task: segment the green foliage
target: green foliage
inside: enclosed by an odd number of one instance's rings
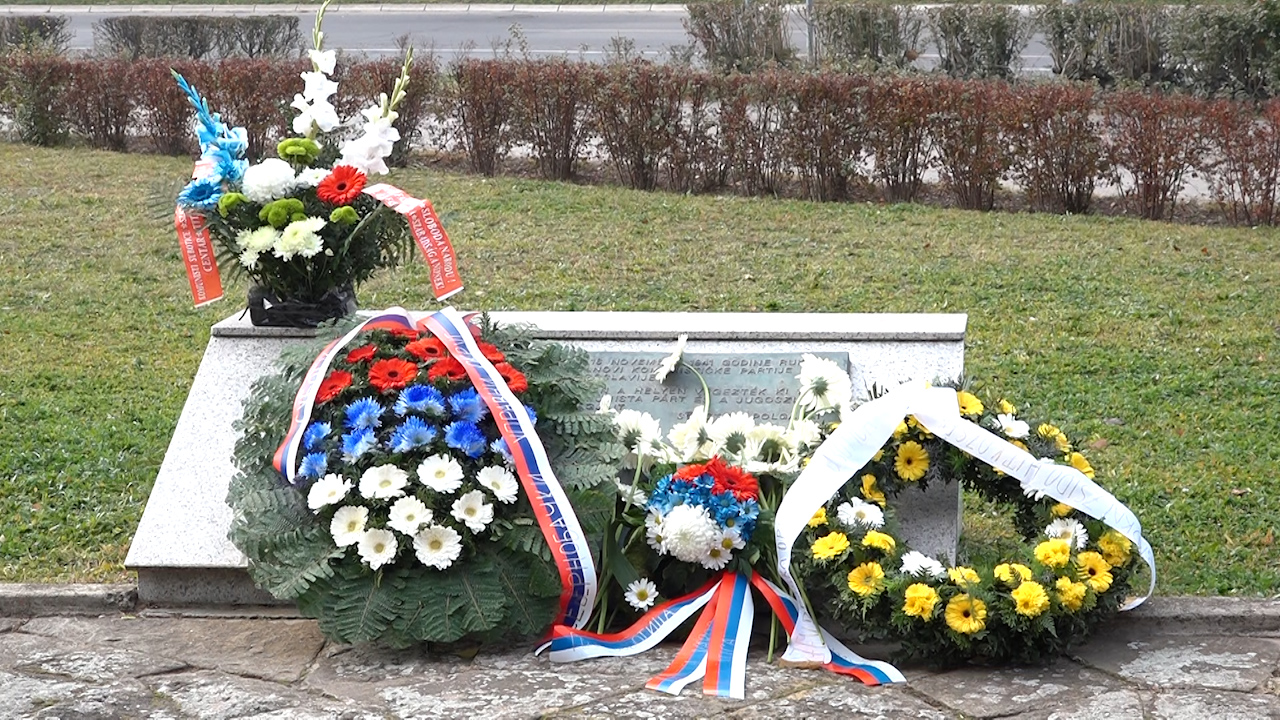
[[[896,4],[882,0],[829,0],[815,3],[813,21],[821,63],[865,71],[882,68],[906,69],[921,54],[924,17],[917,6]]]
[[[790,45],[785,4],[777,0],[700,0],[687,6],[689,16],[684,22],[686,30],[699,47],[700,54],[710,67],[721,73],[750,72],[770,66],[785,66],[794,62],[797,56],[794,48]]]

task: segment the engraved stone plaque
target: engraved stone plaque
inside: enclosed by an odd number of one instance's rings
[[[798,379],[803,353],[761,352],[757,353],[685,353],[683,362],[696,368],[706,381],[710,394],[710,414],[714,416],[741,411],[752,415],[758,422],[786,425],[799,390]],[[594,374],[604,380],[614,409],[631,409],[649,413],[662,422],[664,432],[674,424],[687,419],[694,408],[702,403],[702,387],[694,373],[682,364],[660,384],[653,375],[667,352],[596,351],[591,353],[591,366]],[[819,352],[811,354],[833,361],[847,373],[849,366],[848,352]]]

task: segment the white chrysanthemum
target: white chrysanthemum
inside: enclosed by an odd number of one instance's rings
[[[476,478],[478,483],[492,492],[497,500],[505,504],[515,503],[518,493],[518,484],[516,479],[506,468],[499,466],[489,466],[480,470]]]
[[[308,507],[314,511],[343,500],[352,487],[351,482],[338,474],[330,473],[314,483],[308,491]]]
[[[247,251],[252,251],[257,253],[266,252],[274,247],[280,236],[280,232],[270,225],[266,225],[252,230],[243,230],[238,233],[236,239],[237,246]]]
[[[735,455],[741,452],[755,426],[755,422],[752,416],[744,412],[733,412],[713,418],[707,430],[713,446],[713,453]]]
[[[712,570],[719,570],[725,567],[733,558],[731,550],[725,548],[718,543],[707,549],[701,560],[702,567]]]
[[[745,458],[745,462],[740,463],[747,472],[754,474],[789,474],[798,471],[800,457],[785,447],[780,455],[775,447],[766,448],[764,441],[758,440],[750,440],[737,458]]]
[[[848,373],[831,360],[806,353],[802,357],[800,374],[797,376],[800,382],[801,392],[799,399],[801,406],[810,411],[820,411],[845,408],[851,404],[852,392],[852,384]]]
[[[856,527],[879,528],[884,524],[884,517],[882,509],[874,504],[856,498],[841,504],[837,508],[837,516],[840,522],[846,526],[852,528]]]
[[[401,496],[408,482],[408,474],[400,468],[392,464],[384,464],[365,470],[359,481],[359,491],[363,497],[371,499],[388,499]]]
[[[313,257],[323,249],[323,239],[317,234],[328,222],[322,218],[308,217],[304,219],[292,222],[284,228],[274,247],[274,254],[284,260],[289,260],[296,254],[306,258]]]
[[[332,75],[336,65],[336,54],[334,50],[323,51],[312,49],[308,51],[308,56],[316,70],[326,75]]]
[[[446,494],[455,492],[461,485],[464,475],[461,465],[451,456],[438,454],[426,458],[419,466],[417,472],[419,482],[431,489]]]
[[[654,377],[658,383],[662,383],[669,374],[675,370],[682,358],[688,339],[688,334],[682,334],[678,336],[676,347],[673,352],[659,363],[659,366],[655,372]]]
[[[358,543],[363,537],[368,517],[368,509],[362,506],[345,506],[337,510],[331,523],[330,529],[335,543],[338,547],[346,547]]]
[[[616,412],[612,408],[612,397],[608,394],[604,394],[600,399],[597,411],[597,414],[612,414]]]
[[[614,480],[618,493],[619,497],[624,503],[628,503],[632,505],[644,506],[648,503],[648,498],[645,492],[639,488],[627,483],[622,482],[621,480],[616,479]]]
[[[713,449],[707,430],[707,416],[705,408],[697,405],[685,422],[674,425],[669,432],[667,437],[676,453],[679,461],[684,463],[705,461],[711,457]]]
[[[912,550],[903,554],[901,568],[903,574],[919,577],[927,577],[940,578],[946,576],[946,570],[940,562],[920,552]]]
[[[666,514],[662,524],[664,531],[663,540],[667,553],[683,561],[702,563],[708,555],[708,550],[714,546],[718,547],[721,534],[721,530],[703,506],[679,505]]]
[[[398,544],[393,532],[383,529],[371,529],[364,533],[358,544],[358,552],[360,557],[371,569],[376,570],[393,560],[398,549]]]
[[[627,587],[624,598],[635,610],[644,610],[654,605],[658,595],[656,585],[647,578],[642,578],[630,583]]]
[[[462,495],[454,502],[451,508],[451,513],[454,518],[463,523],[474,533],[480,533],[493,519],[493,505],[486,502],[484,494],[478,490],[473,490]]]
[[[287,162],[278,158],[269,158],[247,168],[242,179],[242,192],[250,200],[262,205],[285,196],[295,187],[296,178],[292,166]]]
[[[1086,529],[1079,521],[1069,518],[1057,518],[1050,523],[1044,531],[1046,536],[1052,539],[1062,539],[1072,543],[1076,550],[1083,550],[1088,543],[1088,534]]]
[[[416,497],[410,495],[399,499],[390,507],[388,524],[391,528],[405,535],[412,536],[416,534],[422,525],[430,523],[433,518],[433,512],[428,508]]]
[[[460,541],[461,537],[459,533],[450,527],[437,525],[430,525],[414,536],[414,548],[416,557],[423,565],[443,570],[451,566],[461,553],[462,547]]]
[[[617,436],[627,450],[634,453],[638,450],[646,450],[661,438],[661,426],[659,421],[650,414],[630,409],[625,409],[618,412],[614,419]]]
[[[806,419],[798,419],[792,423],[787,433],[790,444],[797,449],[803,446],[815,447],[821,438],[821,429],[816,422]]]
[[[313,168],[309,167],[301,170],[298,174],[296,180],[298,187],[305,187],[312,188],[317,187],[322,180],[332,173],[332,170],[324,168]]]
[[[999,429],[1008,437],[1017,439],[1026,437],[1029,433],[1029,425],[1025,421],[1017,420],[1013,414],[999,414],[996,419]]]
[[[260,253],[256,251],[246,249],[239,254],[238,259],[240,264],[245,270],[252,271],[257,268]]]

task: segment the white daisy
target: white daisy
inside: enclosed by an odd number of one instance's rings
[[[448,526],[430,525],[414,536],[414,548],[416,557],[423,565],[443,570],[451,566],[461,553],[460,534]]]
[[[656,585],[647,578],[642,578],[630,583],[627,587],[624,597],[631,606],[637,610],[644,610],[654,605],[658,595]]]
[[[701,560],[702,567],[712,570],[718,570],[724,568],[732,559],[732,552],[719,544],[716,544],[707,549]]]
[[[999,428],[1007,437],[1014,438],[1025,438],[1029,433],[1029,425],[1024,421],[1018,420],[1011,414],[998,414],[996,420]]]
[[[684,463],[704,461],[710,458],[713,448],[707,430],[707,417],[705,407],[697,406],[685,422],[674,425],[669,432],[667,437],[677,454],[679,461]]]
[[[312,485],[308,493],[308,507],[314,511],[318,511],[326,506],[342,501],[353,486],[350,482],[338,474],[330,473]]]
[[[662,383],[669,374],[675,370],[682,358],[688,339],[688,334],[682,334],[678,336],[676,347],[672,353],[661,361],[657,370],[655,371],[654,378],[658,383]]]
[[[709,425],[708,431],[713,447],[713,454],[724,454],[735,455],[741,452],[748,442],[749,437],[755,426],[755,422],[752,416],[744,412],[734,412],[716,417]]]
[[[1069,518],[1057,518],[1048,525],[1044,532],[1046,536],[1052,539],[1059,539],[1066,540],[1072,543],[1075,549],[1083,551],[1088,541],[1088,534],[1086,529],[1079,521]]]
[[[473,490],[462,495],[452,504],[451,513],[454,518],[463,523],[474,533],[480,533],[493,519],[493,505],[484,501],[484,494],[478,490]]]
[[[940,578],[946,576],[946,570],[940,562],[920,552],[912,550],[903,554],[901,568],[903,574],[919,577],[929,577]]]
[[[745,548],[745,543],[742,539],[740,530],[734,528],[726,528],[722,530],[718,545],[727,550],[732,550]]]
[[[704,506],[680,505],[667,512],[661,526],[665,530],[662,539],[667,552],[678,559],[688,562],[702,563],[707,556],[709,548],[718,547],[721,531],[719,526],[710,516]]]
[[[408,482],[408,474],[400,468],[392,464],[385,464],[365,470],[360,479],[359,486],[360,493],[363,497],[371,499],[388,499],[401,496]]]
[[[368,517],[368,509],[362,506],[345,506],[337,510],[331,523],[330,529],[336,545],[340,547],[346,547],[358,543],[363,537]]]
[[[509,504],[516,501],[518,493],[518,484],[516,479],[506,468],[498,466],[489,466],[480,470],[476,478],[477,482],[482,486],[492,491],[496,499],[505,504]]]
[[[852,386],[848,373],[831,360],[806,353],[802,357],[800,374],[796,377],[800,380],[801,393],[799,399],[801,406],[810,411],[820,411],[845,408],[851,404]]]
[[[870,528],[880,528],[884,523],[883,511],[876,505],[856,498],[850,501],[840,504],[837,508],[837,516],[840,522],[851,529],[859,526]]]
[[[371,569],[376,570],[394,559],[398,546],[395,536],[391,531],[383,529],[371,529],[364,533],[358,544],[358,552],[361,558]]]
[[[632,505],[643,506],[647,505],[648,499],[646,493],[639,488],[627,483],[621,481],[615,478],[614,482],[618,492],[619,497],[624,503],[628,503]]]
[[[399,499],[390,507],[388,525],[395,530],[409,536],[415,535],[423,524],[431,523],[434,513],[422,503],[417,497],[407,496]]]
[[[438,454],[427,458],[418,466],[417,473],[419,482],[435,491],[446,494],[455,492],[461,485],[464,476],[462,468],[455,458],[445,455]]]

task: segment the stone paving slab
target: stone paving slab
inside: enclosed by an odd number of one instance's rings
[[[993,672],[991,668],[974,667],[961,669],[929,677],[912,678],[910,684],[913,689],[956,711],[974,718],[997,718],[1030,711],[1064,702],[1074,702],[1110,691],[1124,689],[1124,683],[1100,672],[1088,669],[1068,660],[1060,660],[1046,667],[1019,667]]]
[[[1143,635],[1132,630],[1120,629],[1103,641],[1089,644],[1079,649],[1077,656],[1088,665],[1126,680],[1162,688],[1186,687],[1251,692],[1265,686],[1280,669],[1280,640],[1268,638]]]

